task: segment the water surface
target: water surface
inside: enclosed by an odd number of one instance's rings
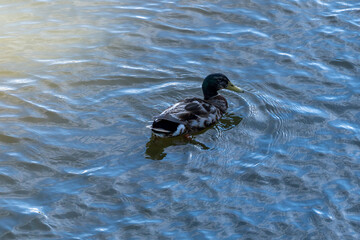
[[[360,142],[359,121],[360,83],[359,79],[360,53],[360,4],[356,1],[269,1],[259,0],[237,1],[65,1],[16,0],[0,2],[0,143],[0,237],[6,239],[270,239],[360,239]],[[228,112],[219,123],[188,140],[181,138],[155,140],[147,128],[153,117],[180,99],[202,95],[200,86],[203,78],[213,72],[223,72],[237,85],[247,90],[244,94],[222,91],[230,106]]]

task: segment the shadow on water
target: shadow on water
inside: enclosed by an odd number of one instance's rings
[[[149,141],[146,145],[146,158],[149,158],[153,160],[161,160],[168,154],[164,153],[164,151],[167,147],[181,145],[194,144],[192,145],[200,146],[202,149],[207,150],[209,149],[206,145],[198,141],[193,138],[192,139],[188,139],[183,136],[174,137],[168,138],[162,138],[152,135]]]
[[[146,145],[146,153],[145,151],[146,158],[149,158],[153,160],[161,160],[166,156],[165,149],[171,146],[177,146],[190,144],[201,147],[201,149],[206,150],[211,149],[204,144],[196,140],[194,136],[199,135],[204,133],[215,126],[220,131],[226,131],[231,129],[236,126],[241,122],[242,118],[233,114],[225,114],[220,121],[216,124],[199,132],[193,134],[191,138],[186,138],[182,136],[167,138],[161,138],[154,135],[151,136],[149,141]]]
[[[227,131],[235,127],[236,126],[241,122],[243,118],[242,118],[238,116],[233,113],[226,113],[220,120],[216,125],[220,130],[221,131]]]

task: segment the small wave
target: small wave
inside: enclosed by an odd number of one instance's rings
[[[47,63],[49,65],[59,65],[72,64],[83,63],[90,62],[90,60],[69,60],[71,59],[67,60],[63,59],[64,60],[58,59],[36,59],[35,61],[43,63]]]
[[[16,143],[20,142],[20,139],[16,137],[8,136],[10,135],[0,134],[0,142],[7,143],[9,144]]]
[[[333,61],[329,61],[329,64],[333,65],[333,66],[345,68],[350,70],[354,70],[355,68],[354,64],[348,61],[344,60],[331,60]]]

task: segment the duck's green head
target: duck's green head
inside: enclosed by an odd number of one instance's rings
[[[208,99],[218,94],[218,90],[225,89],[232,90],[232,91],[241,93],[245,91],[241,89],[240,89],[230,82],[230,81],[224,74],[218,73],[214,73],[209,75],[204,79],[202,86],[203,93],[205,99]]]

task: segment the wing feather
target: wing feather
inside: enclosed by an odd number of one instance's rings
[[[195,129],[201,129],[206,127],[216,122],[218,118],[221,114],[218,108],[202,99],[196,98],[188,98],[184,100],[179,102],[168,108],[159,115],[154,118],[153,126],[154,130],[160,132],[162,128],[162,133],[177,134],[179,126],[183,125],[185,128],[182,132],[189,132]]]

